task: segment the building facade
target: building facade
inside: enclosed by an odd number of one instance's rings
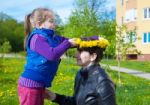
[[[130,53],[128,54],[129,58],[131,58],[143,61],[149,60],[150,62],[150,0],[116,0],[116,20],[118,25],[120,26],[124,24],[127,28],[126,31],[130,31],[135,32],[135,37],[133,37],[134,43],[134,44],[136,47],[136,49],[141,53]]]

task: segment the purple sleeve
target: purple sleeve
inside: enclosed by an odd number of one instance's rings
[[[62,43],[64,40],[66,40],[70,39],[65,37],[58,35],[55,36],[59,36]]]
[[[60,58],[67,50],[67,49],[71,47],[71,46],[70,42],[66,39],[66,40],[64,39],[61,44],[60,44],[56,47],[54,48],[49,45],[46,38],[43,37],[39,35],[34,35],[31,40],[30,48],[34,51],[35,51],[41,55],[45,57],[49,60],[55,60],[60,59]]]

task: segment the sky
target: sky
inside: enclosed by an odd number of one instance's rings
[[[32,12],[33,9],[39,7],[44,7],[52,9],[53,11],[59,15],[63,22],[67,21],[68,18],[72,11],[73,11],[74,7],[74,0],[0,0],[0,12],[1,12],[5,13],[18,21],[24,21],[24,19],[25,15],[31,12]],[[107,0],[108,2],[107,4],[108,10],[112,8],[113,7],[115,7],[116,1],[117,0]]]

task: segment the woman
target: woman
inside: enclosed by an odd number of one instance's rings
[[[75,80],[74,91],[74,92],[73,96],[67,96],[58,94],[47,90],[45,93],[46,97],[52,101],[57,103],[60,105],[116,105],[115,92],[115,88],[114,84],[111,80],[107,74],[104,69],[103,70],[99,64],[99,61],[102,59],[103,55],[103,53],[108,44],[107,40],[106,40],[102,38],[101,39],[93,41],[78,41],[79,46],[76,58],[77,60],[77,64],[82,67],[81,68],[77,73]]]

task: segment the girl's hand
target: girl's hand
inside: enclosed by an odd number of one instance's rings
[[[98,40],[99,40],[103,37],[101,37],[99,35]]]
[[[55,100],[56,96],[56,94],[51,91],[47,89],[45,89],[44,98],[52,101]]]
[[[72,47],[76,47],[77,45],[78,44],[74,41],[77,39],[73,38],[71,39],[67,40],[71,43]]]

